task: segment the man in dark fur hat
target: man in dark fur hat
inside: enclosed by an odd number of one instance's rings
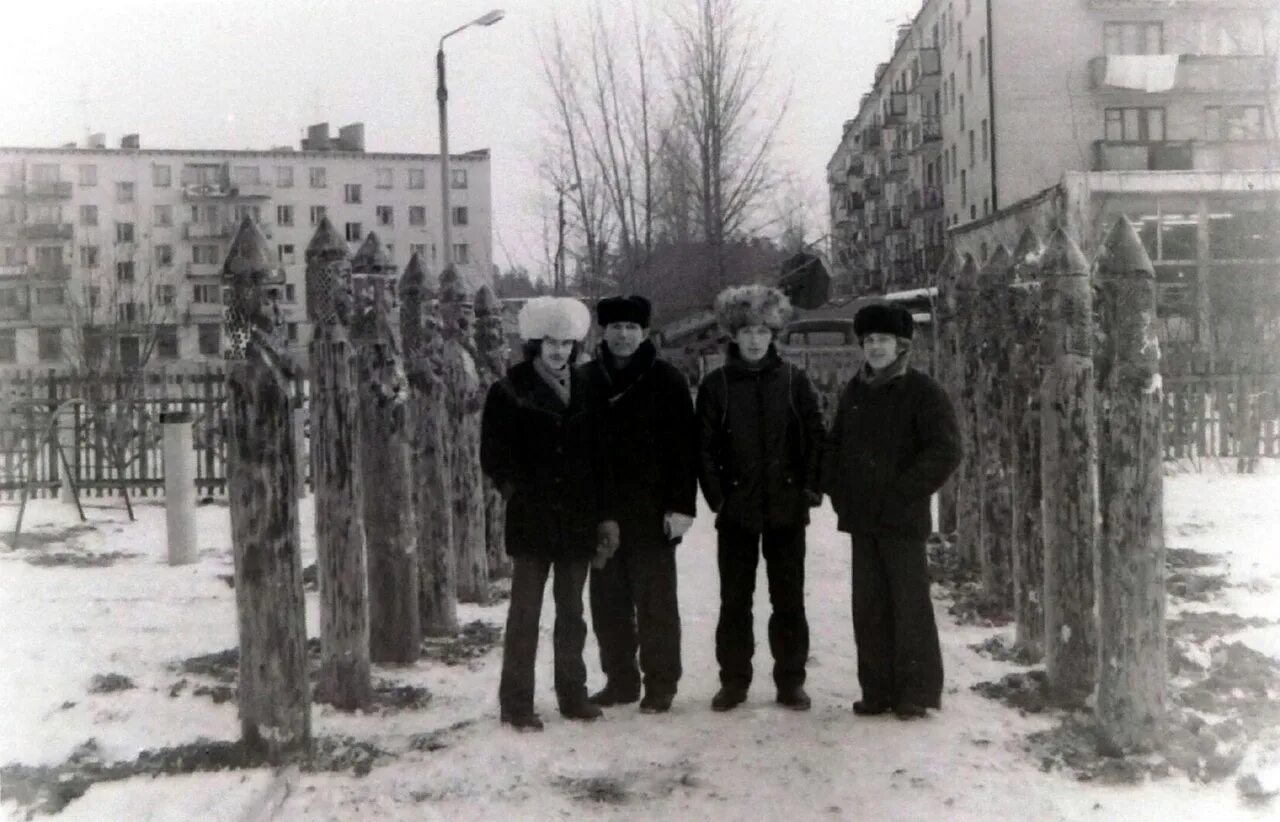
[[[841,531],[851,533],[852,616],[862,697],[852,705],[855,715],[873,715],[893,711],[902,719],[914,719],[940,707],[943,679],[941,652],[930,594],[925,542],[931,530],[930,499],[961,461],[955,409],[938,382],[907,364],[914,327],[911,313],[896,304],[871,304],[856,313],[854,325],[866,362],[846,387],[839,402],[830,440],[826,483]]]
[[[656,348],[645,336],[651,320],[651,304],[642,296],[608,296],[597,303],[597,321],[604,334],[595,359],[579,369],[602,404],[600,412],[608,435],[622,545],[612,557],[592,570],[589,588],[591,612],[607,684],[590,699],[601,707],[628,704],[640,699],[642,672],[644,691],[639,710],[658,714],[669,710],[681,675],[681,634],[677,595],[675,547],[693,521],[696,497],[696,432],[688,383],[675,367],[658,357]]]

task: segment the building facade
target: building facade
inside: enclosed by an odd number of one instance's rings
[[[927,282],[950,235],[1062,183],[1066,172],[1123,172],[1126,190],[1163,190],[1161,172],[1206,172],[1208,182],[1230,172],[1277,169],[1275,44],[1280,41],[1280,8],[1267,0],[1081,0],[1027,3],[1023,0],[926,0],[912,23],[900,27],[890,60],[882,64],[829,164],[833,257],[860,290],[889,290]]]
[[[376,232],[394,262],[402,266],[419,251],[430,270],[441,266],[442,202],[438,155],[365,152],[362,124],[343,127],[334,139],[323,124],[311,127],[299,151],[286,146],[265,151],[144,149],[136,135],[125,136],[119,148],[107,148],[99,134],[82,147],[0,148],[0,367],[60,367],[104,359],[126,365],[219,359],[222,351],[221,267],[238,223],[251,216],[269,238],[284,279],[282,298],[289,342],[301,350],[309,339],[305,300],[305,248],[325,215],[355,250],[370,230]],[[492,280],[490,163],[486,150],[451,156],[451,237],[454,261],[469,283]]]

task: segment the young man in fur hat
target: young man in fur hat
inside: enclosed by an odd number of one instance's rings
[[[612,473],[605,457],[608,447],[588,382],[571,368],[591,322],[590,311],[578,300],[556,297],[531,298],[517,317],[525,358],[489,389],[482,418],[481,465],[506,498],[506,550],[513,559],[512,585],[505,632],[499,697],[501,721],[521,730],[541,730],[543,724],[534,710],[534,675],[539,621],[546,581],[551,572],[556,615],[553,636],[555,693],[563,717],[588,721],[600,717],[601,709],[588,700],[583,652],[586,636],[582,597],[590,562],[610,557],[618,546],[618,527],[612,507]]]
[[[607,684],[590,699],[601,707],[632,703],[639,699],[643,672],[644,696],[639,709],[647,714],[669,711],[681,673],[680,643],[681,637],[677,595],[675,547],[693,521],[696,501],[696,431],[688,383],[675,367],[658,357],[656,348],[645,336],[652,314],[648,299],[634,295],[604,298],[597,305],[597,321],[604,333],[595,360],[579,368],[603,404],[601,411],[612,447],[610,454],[616,486],[616,506],[622,538],[619,550],[607,563],[592,570],[589,587],[591,614]]]
[[[943,679],[942,660],[930,594],[925,542],[931,530],[930,499],[957,466],[961,456],[955,412],[945,391],[930,377],[908,365],[914,321],[906,308],[892,304],[871,304],[856,313],[854,327],[865,356],[865,364],[846,387],[839,402],[829,444],[828,491],[842,531],[850,533],[852,545],[852,617],[862,698],[853,704],[853,713],[866,716],[893,711],[902,719],[914,719],[940,707]]]
[[[772,610],[768,630],[777,702],[795,710],[808,710],[811,702],[803,687],[810,640],[804,604],[805,531],[811,507],[820,503],[819,468],[825,434],[816,392],[803,370],[780,359],[773,341],[793,313],[789,301],[780,290],[759,285],[733,287],[719,294],[714,307],[722,329],[731,337],[725,365],[704,377],[698,392],[696,411],[699,423],[699,477],[704,495],[717,518],[721,604],[715,639],[722,686],[712,701],[712,709],[725,712],[745,701],[752,678],[753,634],[752,605],[759,555],[765,559]]]

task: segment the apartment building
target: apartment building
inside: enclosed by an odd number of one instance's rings
[[[1085,184],[1093,192],[1159,190],[1172,197],[1170,172],[1193,172],[1177,178],[1209,198],[1191,208],[1175,197],[1167,208],[1126,208],[1139,216],[1168,213],[1181,220],[1206,219],[1227,202],[1246,211],[1259,211],[1267,201],[1260,190],[1242,200],[1224,189],[1225,199],[1205,194],[1215,183],[1205,176],[1277,168],[1275,46],[1280,40],[1280,6],[1263,0],[926,0],[912,23],[900,26],[890,60],[882,64],[828,166],[832,201],[833,257],[851,261],[845,272],[864,290],[922,283],[933,270],[949,237],[1062,183],[1066,172],[1122,174],[1123,179]],[[1114,211],[1102,197],[1090,206]]]
[[[287,333],[291,344],[303,350],[309,338],[305,302],[305,249],[322,217],[327,216],[355,250],[368,233],[375,230],[394,262],[403,265],[417,251],[430,267],[441,265],[441,181],[438,155],[365,152],[363,124],[346,125],[331,139],[327,123],[310,127],[298,151],[286,146],[263,151],[145,149],[137,135],[125,135],[118,148],[107,148],[102,135],[93,135],[84,147],[0,148],[0,367],[53,367],[77,364],[107,344],[120,363],[215,360],[222,353],[222,265],[237,224],[251,216],[267,235],[279,263]],[[476,284],[492,279],[490,164],[487,150],[451,156],[450,213],[453,257],[466,280]]]

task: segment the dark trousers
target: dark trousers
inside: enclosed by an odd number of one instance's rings
[[[853,535],[852,540],[852,618],[858,661],[858,676],[864,701],[890,705],[909,703],[925,707],[940,708],[943,672],[939,639],[929,592],[929,578],[924,540]]]
[[[747,689],[751,683],[754,642],[752,607],[759,556],[764,555],[772,611],[768,625],[769,644],[774,660],[773,679],[779,690],[803,685],[805,678],[805,667],[809,650],[809,634],[804,604],[805,527],[801,526],[767,530],[762,534],[721,524],[718,533],[718,557],[721,603],[716,633],[716,653],[722,685]]]
[[[625,543],[603,568],[592,569],[589,589],[592,618],[600,653],[601,665],[610,686],[621,691],[639,694],[643,670],[645,691],[650,694],[674,696],[681,673],[680,647],[681,633],[677,594],[675,547],[668,544],[629,546]]]
[[[513,577],[504,640],[502,669],[499,692],[500,707],[504,714],[517,715],[533,712],[536,659],[540,617],[547,578],[554,567],[552,590],[555,610],[553,635],[555,692],[560,707],[586,700],[586,670],[583,657],[586,634],[582,596],[589,565],[587,560],[549,560],[536,557],[513,557]]]

